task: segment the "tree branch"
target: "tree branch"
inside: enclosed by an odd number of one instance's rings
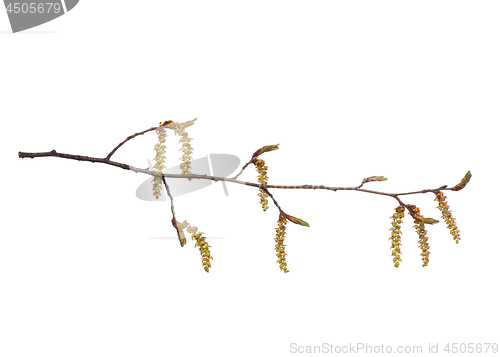
[[[415,220],[420,241],[424,263],[426,267],[429,253],[424,224],[433,224],[440,221],[434,219],[421,216],[419,208],[415,206],[406,204],[401,200],[400,196],[434,192],[439,203],[439,208],[457,244],[460,239],[459,234],[445,198],[441,191],[445,190],[458,191],[464,188],[471,178],[470,170],[458,184],[450,189],[446,184],[435,189],[426,189],[415,191],[399,193],[390,193],[362,188],[367,182],[384,181],[388,179],[382,176],[371,176],[363,179],[360,185],[351,187],[337,187],[321,185],[273,185],[267,184],[267,168],[264,161],[257,158],[262,154],[269,151],[277,150],[279,144],[263,146],[254,153],[249,161],[244,165],[239,173],[232,178],[193,174],[188,170],[183,170],[182,174],[167,174],[147,169],[142,169],[122,163],[110,160],[111,156],[122,146],[127,142],[138,136],[154,130],[166,128],[174,130],[176,134],[186,135],[185,128],[194,124],[196,119],[183,123],[175,123],[168,121],[160,123],[158,127],[153,127],[129,136],[119,144],[103,158],[60,153],[55,150],[35,153],[19,152],[19,158],[56,157],[80,161],[96,162],[146,174],[162,180],[171,201],[172,224],[176,230],[182,247],[187,243],[183,231],[184,227],[188,227],[188,231],[195,237],[202,256],[202,260],[205,271],[209,271],[211,257],[208,244],[204,241],[203,232],[196,233],[197,227],[190,227],[186,220],[182,223],[178,222],[175,215],[173,199],[166,178],[196,179],[229,182],[254,187],[260,190],[262,209],[267,210],[267,200],[266,195],[272,199],[280,214],[278,232],[276,249],[281,269],[287,273],[283,241],[284,233],[284,218],[298,225],[309,226],[307,222],[299,218],[286,214],[268,189],[320,189],[332,191],[355,191],[391,197],[397,200],[399,204],[393,217],[393,226],[391,236],[395,268],[399,266],[400,258],[400,220],[406,209]],[[236,180],[251,163],[257,167],[259,183]],[[191,160],[187,160],[184,165],[188,168]],[[190,153],[185,153],[183,159],[188,155]],[[164,150],[159,153],[164,155]],[[191,150],[190,146],[184,143]]]
[[[337,187],[321,185],[311,185],[307,184],[301,185],[271,185],[269,184],[264,186],[258,183],[237,180],[233,178],[227,178],[214,176],[191,174],[164,174],[156,172],[109,160],[105,158],[98,158],[86,156],[60,153],[53,150],[49,152],[30,153],[26,152],[18,152],[19,158],[52,157],[57,157],[81,161],[96,162],[119,167],[123,169],[146,174],[160,178],[182,178],[199,179],[230,182],[243,185],[264,189],[268,195],[269,193],[268,189],[321,189],[334,191],[345,190],[356,191],[393,197],[422,193],[434,192],[440,190],[453,190],[453,188],[449,188],[445,185],[435,189],[425,189],[417,191],[398,193],[390,193],[359,188],[359,186],[349,187]]]

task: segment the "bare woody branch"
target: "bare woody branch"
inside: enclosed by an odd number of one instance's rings
[[[384,176],[371,176],[363,179],[359,186],[343,187],[304,184],[300,185],[271,185],[267,183],[267,168],[264,161],[258,158],[261,154],[278,149],[278,145],[270,145],[264,146],[254,152],[250,160],[244,165],[239,173],[231,178],[193,174],[187,169],[183,169],[183,174],[167,174],[147,169],[143,169],[111,160],[112,155],[122,146],[129,141],[138,136],[154,130],[167,128],[187,137],[185,128],[194,124],[195,119],[184,123],[175,123],[170,120],[160,123],[158,127],[153,127],[129,136],[119,144],[103,158],[61,153],[55,150],[35,153],[19,152],[19,158],[56,157],[80,161],[106,164],[124,169],[149,175],[161,180],[165,186],[166,190],[171,202],[172,224],[176,230],[182,247],[187,242],[182,229],[187,227],[196,241],[202,255],[204,269],[209,272],[211,257],[208,244],[204,240],[202,232],[197,232],[197,227],[191,227],[186,220],[182,223],[178,222],[175,215],[173,199],[166,178],[196,179],[228,182],[257,188],[260,192],[262,208],[267,210],[267,200],[266,195],[270,197],[280,213],[278,221],[279,225],[276,241],[276,248],[279,266],[283,271],[287,272],[283,241],[284,237],[284,227],[286,219],[298,225],[309,226],[309,224],[301,219],[285,213],[268,189],[319,189],[333,191],[355,191],[391,197],[399,202],[393,217],[393,225],[391,236],[394,261],[394,266],[398,267],[401,260],[400,243],[400,220],[406,209],[414,219],[420,237],[424,266],[427,265],[429,252],[424,224],[433,224],[440,221],[434,219],[421,216],[418,207],[404,203],[399,196],[426,193],[434,193],[443,216],[457,244],[461,238],[442,191],[446,190],[459,191],[470,181],[471,175],[470,170],[458,184],[450,188],[446,184],[434,189],[424,189],[416,191],[397,193],[390,193],[362,188],[366,183],[387,180]],[[243,181],[237,179],[250,164],[254,164],[259,174],[259,183]],[[190,157],[186,157],[187,163],[183,164],[189,166]]]
[[[434,189],[425,189],[417,191],[398,193],[390,193],[359,188],[358,186],[350,187],[339,187],[320,185],[311,185],[307,184],[301,185],[263,185],[256,183],[238,180],[231,178],[204,175],[190,174],[163,174],[148,170],[139,168],[129,165],[101,158],[61,153],[53,151],[36,153],[20,152],[18,154],[19,158],[52,157],[57,157],[81,161],[96,162],[119,167],[123,169],[146,174],[156,177],[196,179],[231,182],[237,184],[245,185],[265,189],[319,189],[335,191],[340,191],[344,190],[351,191],[356,191],[392,197],[398,196],[433,192],[443,190],[453,190],[453,188],[449,188],[445,185]]]
[[[96,162],[119,167],[123,169],[146,174],[156,177],[196,179],[231,182],[237,184],[245,185],[263,189],[269,194],[268,189],[320,189],[334,191],[356,191],[392,197],[415,194],[434,192],[442,190],[454,190],[453,188],[449,188],[445,185],[434,189],[425,189],[417,191],[398,193],[390,193],[364,189],[358,186],[350,187],[339,187],[320,185],[311,185],[307,184],[301,185],[262,185],[258,183],[237,180],[233,178],[229,178],[213,176],[192,174],[163,174],[148,170],[139,168],[129,165],[109,160],[105,158],[99,158],[87,156],[60,153],[53,150],[52,151],[35,153],[21,152],[18,153],[19,158],[52,157],[56,157],[70,159],[80,161]]]

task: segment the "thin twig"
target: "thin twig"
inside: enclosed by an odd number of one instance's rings
[[[286,217],[287,215],[282,209],[279,205],[277,201],[276,201],[274,197],[268,190],[266,185],[261,184],[260,186],[260,190],[261,189],[266,192],[266,193],[273,201],[276,207],[279,209],[280,213],[284,214]]]
[[[171,207],[172,217],[173,217],[171,221],[175,229],[176,229],[179,241],[180,241],[181,247],[185,245],[186,244],[186,240],[187,239],[183,238],[183,234],[178,225],[179,224],[177,220],[176,219],[174,210],[173,197],[170,192],[168,184],[166,182],[165,177],[162,177],[162,180],[166,188],[166,190],[171,202]]]
[[[396,194],[394,197],[400,204],[401,205],[407,209],[411,216],[412,216],[415,220],[416,218],[413,211],[403,202],[401,200]]]
[[[156,130],[160,128],[160,127],[163,129],[167,128],[173,130],[173,129],[167,126],[169,124],[173,122],[171,120],[163,122],[159,127],[153,127],[129,136],[123,141],[119,144],[107,155],[105,159],[109,160],[114,153],[123,145],[128,141],[140,135],[142,135],[150,131]],[[195,119],[187,122],[180,124],[185,126],[186,127],[193,125]]]
[[[127,137],[127,138],[115,147],[106,157],[107,160],[109,160],[114,153],[123,145],[128,141],[140,135],[142,135],[150,131],[152,131],[158,129],[158,127],[153,127],[151,128],[138,133],[136,133]]]
[[[255,157],[252,157],[252,159],[244,165],[239,173],[232,178],[235,179],[236,179],[241,175],[248,165],[250,165],[250,164],[255,162]]]

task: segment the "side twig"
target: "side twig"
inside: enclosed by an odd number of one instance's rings
[[[162,177],[162,180],[166,188],[166,190],[171,202],[171,207],[172,217],[173,217],[171,221],[173,226],[176,230],[181,246],[182,248],[186,243],[186,239],[180,227],[179,228],[180,224],[176,219],[174,208],[173,197],[171,194],[168,184],[166,182],[165,177]]]

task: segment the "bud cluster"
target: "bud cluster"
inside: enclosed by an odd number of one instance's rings
[[[397,268],[401,261],[401,244],[402,246],[401,239],[401,231],[402,219],[404,216],[404,212],[405,208],[401,205],[395,208],[395,213],[390,217],[393,219],[392,224],[392,228],[390,229],[391,233],[391,238],[388,239],[391,241],[391,246],[394,266]]]
[[[158,138],[158,143],[156,143],[154,147],[156,154],[154,159],[155,163],[153,170],[155,172],[162,173],[165,168],[165,157],[166,147],[164,144],[166,140],[167,135],[165,129],[159,127],[156,131]],[[153,183],[153,194],[157,199],[161,196],[162,182],[162,178],[154,177],[151,182]]]
[[[259,175],[258,176],[258,182],[265,185],[267,184],[268,177],[267,174],[268,167],[266,166],[265,165],[265,161],[261,159],[254,159],[254,164],[256,168]],[[267,197],[269,197],[265,191],[261,189],[259,189],[259,193],[258,194],[260,198],[260,201],[263,211],[265,211],[269,208],[268,206],[268,202]]]
[[[442,217],[445,221],[449,230],[450,228],[450,233],[457,244],[459,243],[460,239],[459,231],[456,225],[455,218],[451,214],[450,208],[446,200],[447,197],[440,191],[435,191],[436,198],[433,200],[438,201],[438,209],[442,212]]]
[[[277,262],[281,270],[285,273],[289,272],[286,261],[286,257],[284,239],[286,234],[285,230],[286,230],[287,219],[283,213],[281,213],[277,222],[278,224],[278,228],[275,228],[276,232],[275,241],[275,249],[277,258]]]

